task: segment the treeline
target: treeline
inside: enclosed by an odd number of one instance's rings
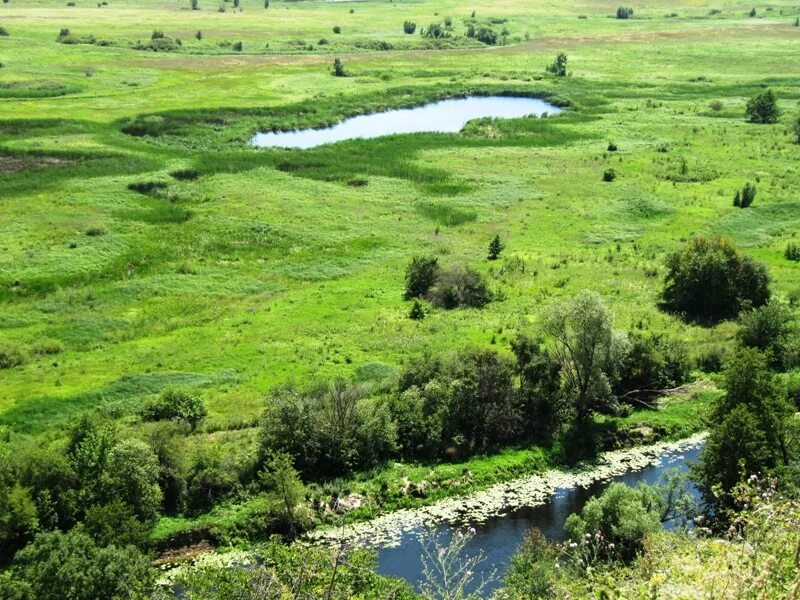
[[[584,291],[571,300],[554,304],[537,333],[519,335],[511,341],[510,352],[468,348],[449,355],[424,355],[408,362],[394,387],[371,392],[360,385],[340,380],[305,392],[292,387],[276,390],[269,398],[261,427],[260,456],[281,452],[292,456],[299,471],[308,479],[330,478],[369,468],[389,458],[422,461],[460,457],[514,445],[563,443],[563,460],[575,461],[597,452],[602,441],[592,427],[591,414],[616,412],[627,403],[643,403],[663,390],[682,385],[690,376],[691,366],[686,348],[678,341],[642,332],[625,333],[614,329],[612,314],[599,295]]]

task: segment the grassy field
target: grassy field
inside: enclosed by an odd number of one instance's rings
[[[368,383],[392,376],[411,355],[475,345],[503,348],[516,332],[533,330],[543,307],[587,287],[600,292],[612,307],[619,327],[667,331],[689,343],[697,354],[732,338],[733,324],[704,328],[687,325],[657,310],[665,254],[696,233],[723,234],[769,267],[777,296],[800,301],[800,268],[784,258],[784,248],[800,228],[800,146],[792,143],[788,123],[799,112],[800,62],[799,6],[787,0],[753,7],[744,1],[640,1],[631,20],[615,20],[616,3],[494,0],[486,7],[445,0],[410,2],[271,2],[241,0],[241,10],[206,0],[193,12],[187,2],[136,0],[121,2],[11,0],[0,7],[0,115],[0,345],[20,352],[23,364],[0,370],[0,424],[19,437],[58,438],[71,417],[100,406],[126,427],[145,430],[133,413],[167,385],[199,389],[211,413],[203,428],[184,443],[247,448],[268,389],[285,382],[344,376]],[[423,134],[351,142],[305,151],[251,149],[246,141],[259,129],[323,125],[348,115],[470,92],[524,93],[553,99],[569,108],[561,117],[471,123],[462,134]],[[420,251],[479,268],[504,299],[481,310],[433,311],[423,322],[407,319],[409,304],[402,300],[404,267]],[[743,118],[746,100],[767,85],[776,92],[783,115],[777,125],[752,125]],[[478,21],[509,30],[505,45],[490,47],[461,36],[474,9]],[[433,45],[418,30],[448,17],[459,37]],[[182,42],[168,53],[137,49],[156,29]],[[732,207],[733,190],[757,181],[758,199],[747,211]],[[570,77],[553,79],[543,69],[559,51],[568,54]],[[500,262],[486,262],[487,244],[498,233],[507,246]],[[351,77],[331,77],[333,56],[342,58]],[[95,44],[57,42],[63,27],[80,41],[94,35]],[[416,35],[403,34],[405,20],[417,22]],[[613,184],[601,181],[608,167],[619,174]]]

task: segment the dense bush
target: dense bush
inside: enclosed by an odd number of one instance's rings
[[[733,201],[733,206],[741,208],[748,208],[753,202],[757,192],[756,186],[748,182],[741,190],[736,190]]]
[[[333,68],[332,74],[337,77],[347,77],[347,72],[341,59],[337,57],[334,59]]]
[[[470,268],[466,268],[456,265],[440,272],[428,295],[431,302],[439,308],[452,309],[463,307],[480,308],[492,301],[492,294],[481,274]]]
[[[775,96],[771,89],[767,89],[755,95],[747,102],[746,109],[746,113],[750,122],[760,124],[772,124],[776,122],[780,113],[777,104]]]
[[[791,242],[787,244],[784,253],[784,255],[787,260],[795,261],[796,262],[800,261],[800,244]]]
[[[421,36],[434,39],[442,39],[451,37],[450,30],[446,26],[441,23],[431,23],[427,29],[423,28],[421,31]]]
[[[421,297],[426,296],[437,280],[440,270],[437,258],[433,257],[419,256],[415,256],[406,268],[405,281],[405,288],[404,299],[408,300]]]
[[[703,322],[714,322],[735,317],[743,308],[763,306],[770,298],[769,277],[764,266],[747,257],[741,256],[727,239],[717,237],[713,238],[699,237],[668,256],[666,264],[668,270],[662,295],[663,305],[667,310],[683,315],[686,319]]]
[[[0,27],[0,37],[5,37],[9,36],[9,32],[8,31],[5,27],[1,26]]]
[[[657,532],[661,529],[661,519],[662,503],[657,493],[644,483],[633,489],[622,483],[613,483],[598,497],[591,498],[583,508],[580,515],[573,514],[568,517],[565,523],[565,529],[574,541],[579,543],[587,536],[594,538],[598,532],[606,544],[597,546],[599,551],[607,553],[607,558],[633,559],[642,548],[647,535]]]
[[[307,477],[336,476],[371,467],[391,455],[396,446],[396,431],[387,411],[370,398],[366,398],[361,387],[340,380],[330,384],[324,389],[303,393],[291,388],[279,389],[272,394],[262,420],[260,435],[259,454],[263,463],[276,452],[285,453],[292,457],[296,468]]]
[[[627,19],[633,16],[634,12],[633,8],[625,7],[618,7],[616,14],[616,19]]]
[[[613,182],[616,178],[617,177],[616,173],[614,169],[609,168],[605,170],[602,177],[602,181],[605,182]]]
[[[634,400],[645,400],[659,396],[666,390],[679,386],[688,380],[691,372],[691,365],[687,349],[683,344],[666,339],[660,335],[648,335],[632,332],[628,334],[630,348],[617,367],[614,391],[618,397]]]
[[[9,345],[0,345],[0,369],[7,369],[22,365],[25,361],[25,356],[21,350],[18,347]]]
[[[337,25],[332,28],[332,30],[334,34],[340,34],[341,32],[341,27]]]
[[[405,21],[403,25],[403,30],[405,34],[414,34],[416,30],[416,23],[409,21]]]
[[[790,350],[788,346],[790,342],[792,315],[787,309],[778,302],[773,301],[759,308],[742,312],[739,319],[740,327],[737,333],[737,337],[742,346],[755,348],[767,354],[772,365],[779,368],[793,366],[788,364],[790,357]]]
[[[175,420],[187,423],[193,431],[200,425],[207,415],[207,410],[202,399],[186,390],[167,389],[157,399],[148,403],[141,409],[140,413],[143,419],[148,421]]]
[[[38,534],[32,543],[17,554],[10,578],[16,583],[13,588],[7,583],[9,589],[14,589],[14,598],[21,600],[96,600],[102,598],[144,598],[152,590],[155,572],[150,566],[148,559],[133,547],[122,548],[112,545],[100,548],[86,533],[77,530],[67,533],[55,532]]]
[[[499,258],[500,254],[504,248],[504,246],[502,243],[498,233],[492,240],[489,245],[487,260],[495,260]]]
[[[564,53],[559,53],[551,64],[546,67],[547,72],[559,77],[567,76],[567,55]]]
[[[487,45],[496,45],[498,40],[498,36],[497,32],[493,29],[489,27],[480,27],[474,34],[475,39]]]

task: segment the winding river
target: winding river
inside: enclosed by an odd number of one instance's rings
[[[530,116],[554,115],[560,113],[562,109],[539,99],[519,96],[473,96],[433,102],[412,108],[391,110],[348,118],[330,127],[289,131],[258,132],[250,141],[253,146],[261,148],[287,148],[306,149],[351,139],[369,139],[387,135],[426,132],[459,132],[467,122],[480,118],[516,118]]]
[[[580,511],[589,498],[600,493],[613,482],[622,482],[632,486],[641,482],[655,484],[667,469],[688,470],[689,464],[696,461],[702,449],[704,435],[698,435],[681,441],[605,453],[598,463],[572,471],[551,471],[497,485],[465,497],[445,500],[424,508],[395,512],[347,528],[343,535],[353,543],[362,543],[376,547],[378,554],[378,573],[402,578],[417,586],[421,577],[422,570],[420,534],[432,527],[445,540],[457,530],[472,526],[477,530],[464,552],[475,557],[482,552],[485,558],[476,569],[476,582],[494,573],[497,578],[487,591],[497,587],[526,532],[533,527],[539,528],[550,540],[565,539],[564,522],[569,514]],[[323,543],[337,538],[342,534],[329,530],[313,536]]]

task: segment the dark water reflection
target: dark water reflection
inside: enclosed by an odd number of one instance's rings
[[[367,139],[393,134],[403,134],[421,132],[459,132],[468,121],[480,118],[516,118],[533,115],[540,116],[545,113],[558,114],[563,110],[536,98],[509,96],[476,96],[435,102],[409,109],[392,110],[349,118],[331,127],[280,132],[269,132],[257,133],[251,140],[252,145],[262,148],[276,147],[305,149],[355,138]]]
[[[484,524],[476,526],[476,534],[465,549],[465,553],[473,556],[482,551],[486,559],[476,568],[476,580],[494,571],[498,577],[502,577],[509,565],[511,558],[521,543],[526,532],[533,527],[539,528],[549,540],[562,540],[567,537],[563,527],[566,518],[572,513],[580,511],[589,498],[600,493],[613,482],[622,482],[633,487],[641,482],[652,484],[657,482],[665,470],[676,468],[681,471],[686,472],[690,463],[697,461],[702,445],[663,455],[658,464],[615,477],[611,481],[597,482],[585,488],[574,488],[560,489],[546,504],[519,509],[505,516],[491,519]],[[417,531],[407,533],[398,547],[380,549],[378,556],[378,572],[384,575],[402,578],[416,585],[421,577],[422,567],[421,557],[422,549]],[[446,525],[439,525],[439,531],[445,532],[445,538],[455,533]],[[501,582],[497,581],[488,590],[496,588]],[[666,524],[667,530],[678,524]],[[692,493],[697,495],[697,490],[692,487]]]

